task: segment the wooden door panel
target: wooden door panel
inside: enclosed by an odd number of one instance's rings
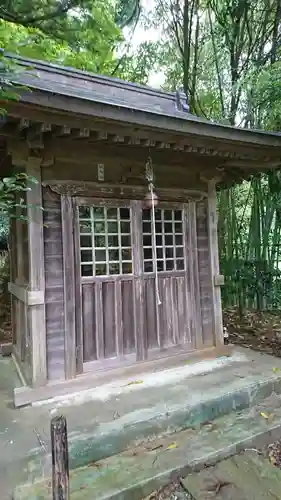
[[[135,352],[135,345],[134,322],[134,318],[132,313],[133,309],[133,286],[132,281],[123,280],[121,283],[122,297],[122,322],[123,330],[122,328],[123,340],[123,344],[124,354],[130,354]]]
[[[190,316],[185,275],[179,276],[161,277],[161,274],[158,278],[159,282],[159,293],[161,302],[160,306],[156,304],[155,282],[155,278],[149,278],[145,279],[145,334],[147,338],[147,343],[148,349],[162,348],[165,349],[171,346],[190,344],[192,340],[190,324]]]
[[[83,316],[82,320],[83,328],[83,341],[84,362],[99,360],[104,360],[116,357],[121,357],[131,354],[135,351],[135,345],[133,316],[132,281],[125,281],[117,280],[114,282],[105,282],[99,281],[98,283],[82,284],[82,308]]]

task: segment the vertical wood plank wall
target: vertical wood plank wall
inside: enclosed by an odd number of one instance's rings
[[[203,340],[204,346],[210,346],[214,345],[214,337],[213,304],[213,296],[212,277],[210,265],[209,251],[208,222],[208,199],[196,203],[196,215],[197,237],[198,261],[200,292],[201,316]]]
[[[63,270],[62,220],[61,215],[61,204],[60,195],[53,192],[48,188],[44,186],[43,191],[43,198],[44,238],[45,276],[46,343],[47,355],[47,374],[49,380],[65,378],[65,366],[64,311],[64,293]]]

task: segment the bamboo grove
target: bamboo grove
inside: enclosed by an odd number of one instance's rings
[[[281,130],[281,0],[176,0],[156,0],[154,8],[146,22],[162,28],[162,35],[159,39],[157,50],[161,62],[159,67],[164,71],[166,87],[171,88],[182,85],[188,96],[192,112],[220,122],[247,128]],[[238,305],[241,315],[246,308],[279,308],[281,304],[281,242],[280,235],[281,223],[280,172],[273,171],[268,175],[255,178],[218,193],[219,240],[221,267],[226,282],[222,291],[224,307]]]

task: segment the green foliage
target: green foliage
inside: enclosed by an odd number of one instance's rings
[[[116,56],[116,48],[123,40],[123,36],[116,21],[123,26],[132,22],[139,11],[138,1],[121,0],[117,2],[113,0],[68,0],[64,1],[50,0],[15,0],[2,2],[0,6],[0,35],[2,50],[0,54],[0,98],[5,101],[18,99],[17,90],[11,83],[11,79],[19,69],[14,62],[5,58],[5,52],[11,52],[25,57],[44,60],[96,73],[111,74],[118,69],[118,62]],[[6,236],[7,230],[7,220],[11,217],[15,217],[15,208],[19,206],[21,213],[20,218],[25,218],[25,208],[24,199],[20,197],[20,204],[15,204],[15,194],[30,189],[26,184],[34,182],[23,174],[19,174],[14,176],[0,180],[0,240]],[[126,73],[131,76],[135,71],[140,79],[144,68],[140,57],[137,70],[131,60]],[[1,109],[1,120],[5,120],[5,109]]]
[[[9,234],[9,218],[8,214],[0,214],[0,248],[2,247],[6,247],[7,245],[8,238]]]
[[[159,68],[159,61],[158,46],[153,42],[145,42],[140,43],[137,49],[133,54],[126,54],[118,69],[118,70],[115,74],[120,77],[128,81],[145,84],[147,84],[149,79],[150,74]]]
[[[255,84],[255,94],[254,92],[255,101],[259,107],[260,114],[264,128],[270,130],[281,130],[281,60],[278,60],[273,64],[266,67],[258,74]]]
[[[141,9],[140,4],[140,0],[123,0],[117,3],[115,17],[116,23],[121,27],[127,26],[134,23],[138,21]]]
[[[34,28],[47,35],[58,40],[69,42],[71,46],[77,48],[80,44],[82,36],[87,32],[93,31],[97,32],[100,21],[99,8],[104,7],[104,14],[106,18],[108,7],[112,11],[115,22],[123,27],[131,23],[137,17],[140,10],[140,4],[138,0],[106,0],[103,2],[96,0],[2,0],[0,7],[0,19],[28,28]],[[84,40],[88,39],[84,36]]]
[[[9,177],[5,177],[0,180],[0,247],[6,244],[8,239],[10,219],[15,218],[23,220],[27,220],[26,210],[27,206],[25,200],[24,193],[32,188],[32,184],[36,184],[38,181],[34,178],[23,173],[18,173]],[[15,213],[17,208],[17,214]]]
[[[95,31],[89,27],[82,32],[80,38],[78,47],[74,47],[67,41],[60,41],[45,34],[34,28],[27,28],[11,23],[0,21],[0,36],[5,50],[14,53],[31,58],[45,60],[89,71],[110,74],[116,63],[114,52],[116,46],[122,39],[120,31],[115,24],[113,20],[113,13],[107,12],[101,1],[95,8],[97,25]]]
[[[15,217],[15,208],[19,206],[21,214],[19,217],[21,219],[26,219],[26,215],[24,215],[26,205],[23,197],[19,197],[19,202],[15,203],[17,193],[21,194],[31,189],[31,185],[38,182],[35,178],[28,176],[24,173],[18,173],[14,175],[9,177],[5,177],[0,180],[0,216],[6,217],[7,216],[11,217]]]

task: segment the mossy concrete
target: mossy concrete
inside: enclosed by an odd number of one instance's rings
[[[263,406],[257,406],[251,409],[218,418],[212,424],[204,425],[198,430],[189,429],[174,434],[168,438],[157,439],[143,446],[135,447],[129,451],[116,455],[71,472],[70,477],[71,500],[140,500],[179,474],[186,475],[194,470],[199,471],[207,465],[211,465],[244,449],[264,445],[281,436],[281,405],[279,399],[279,407],[274,403],[274,417],[270,423],[260,415]],[[51,490],[51,480],[47,479],[32,485],[27,485],[17,488],[14,494],[14,500],[46,500],[50,498]],[[267,401],[266,411],[272,411],[272,401]]]
[[[70,462],[72,468],[82,467],[90,462],[99,461],[144,442],[171,435],[184,430],[198,429],[202,423],[211,421],[229,413],[252,407],[274,392],[281,395],[281,360],[245,350],[248,357],[244,363],[228,363],[223,367],[210,372],[182,379],[177,383],[168,383],[158,387],[139,387],[136,391],[133,386],[128,388],[130,380],[122,381],[120,394],[103,399],[105,401],[94,400],[78,404],[52,403],[44,406],[15,409],[11,407],[11,394],[3,386],[0,410],[0,446],[3,451],[0,457],[0,471],[1,493],[3,484],[7,491],[19,483],[30,482],[43,476],[48,477],[51,469],[50,450],[50,419],[61,412],[67,419],[69,435]],[[0,380],[4,372],[8,386],[15,375],[11,360],[0,364]],[[9,497],[2,496],[1,500]],[[98,390],[102,393],[103,387]]]

